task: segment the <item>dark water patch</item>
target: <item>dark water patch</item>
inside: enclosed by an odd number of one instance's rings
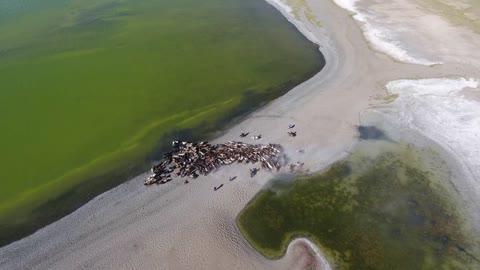
[[[77,14],[70,14],[71,18],[71,22],[67,19],[62,20],[52,26],[49,30],[38,33],[28,42],[16,47],[6,48],[0,48],[0,57],[3,66],[10,62],[14,63],[24,59],[38,58],[38,56],[54,55],[69,52],[74,53],[79,51],[78,48],[87,49],[98,49],[98,47],[105,46],[112,37],[124,31],[128,23],[124,17],[135,15],[132,11],[119,8],[119,3],[110,3],[94,8],[82,11]]]
[[[96,20],[103,18],[103,19],[108,18],[115,17],[116,13],[117,13],[115,9],[119,7],[119,3],[115,1],[104,3],[103,3],[90,9],[82,10],[77,14],[75,20],[76,24],[81,24]]]
[[[278,258],[284,253],[289,242],[296,237],[307,237],[318,245],[336,269],[479,269],[480,245],[477,234],[469,229],[468,222],[469,218],[465,214],[465,207],[448,181],[448,170],[443,163],[433,171],[430,166],[437,158],[430,150],[416,149],[410,146],[391,146],[373,155],[368,150],[379,146],[369,142],[368,146],[356,151],[345,160],[337,163],[320,175],[289,182],[283,181],[274,181],[269,188],[259,193],[245,208],[238,217],[237,222],[246,239],[262,254],[271,258]]]
[[[384,132],[380,129],[374,126],[365,126],[359,125],[361,126],[357,126],[357,129],[359,134],[359,138],[362,140],[387,140],[389,139]]]
[[[102,26],[107,24],[107,22],[117,19],[114,23],[118,23],[118,19],[128,16],[134,15],[133,11],[124,7],[117,1],[114,1],[101,4],[92,8],[80,11],[78,14],[73,14],[74,19],[73,20],[74,22],[71,29],[90,29],[96,31],[100,28],[94,26]]]

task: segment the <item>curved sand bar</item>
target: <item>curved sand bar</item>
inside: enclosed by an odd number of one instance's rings
[[[147,174],[141,175],[122,185],[99,196],[73,213],[26,238],[0,249],[0,269],[302,269],[307,265],[313,265],[319,269],[330,269],[313,245],[304,240],[297,240],[291,243],[285,257],[277,261],[267,260],[250,247],[238,230],[235,220],[241,210],[274,174],[261,170],[255,178],[250,178],[249,169],[252,165],[230,165],[206,177],[201,177],[184,186],[182,181],[173,181],[168,185],[147,188],[141,185]],[[347,155],[356,142],[356,130],[361,112],[373,106],[382,104],[387,94],[384,87],[387,82],[402,79],[459,77],[480,78],[478,71],[468,63],[446,62],[441,65],[429,66],[401,63],[371,49],[358,25],[348,12],[329,1],[306,0],[302,5],[308,5],[310,12],[319,20],[319,24],[303,13],[297,14],[283,2],[270,2],[275,6],[312,40],[318,42],[326,60],[326,66],[320,73],[248,117],[217,139],[214,143],[240,139],[238,134],[250,131],[253,135],[262,134],[261,143],[278,143],[285,147],[287,154],[292,162],[305,162],[304,168],[312,172],[318,171],[335,161]],[[299,136],[292,138],[287,135],[287,126],[294,122]],[[223,188],[214,192],[213,187],[225,183]],[[227,178],[237,175],[237,179],[230,183]],[[298,154],[299,149],[306,151],[303,155]]]

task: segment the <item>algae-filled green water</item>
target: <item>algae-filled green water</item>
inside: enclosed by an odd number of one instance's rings
[[[446,165],[436,153],[426,148],[416,148],[410,145],[404,145],[367,143],[358,147],[350,157],[337,163],[320,175],[294,180],[277,180],[258,194],[241,212],[237,220],[240,229],[248,241],[261,253],[270,258],[277,258],[283,255],[289,242],[296,237],[307,237],[318,245],[335,269],[480,269],[480,240],[477,229],[473,228],[465,206],[450,179],[450,174]]]
[[[77,0],[2,0],[0,4],[0,148],[2,152],[0,159],[0,245],[19,237],[77,207],[87,199],[145,169],[156,150],[177,134],[205,134],[221,126],[231,117],[252,109],[266,100],[277,97],[293,86],[309,78],[323,67],[324,59],[316,46],[308,41],[277,11],[263,0]]]

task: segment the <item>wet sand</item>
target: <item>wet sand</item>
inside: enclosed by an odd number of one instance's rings
[[[242,164],[226,166],[207,177],[200,177],[185,186],[180,178],[162,186],[144,187],[142,183],[147,175],[141,175],[122,185],[99,196],[70,215],[24,239],[0,249],[0,269],[302,269],[307,265],[313,265],[318,269],[329,269],[328,264],[305,241],[299,240],[292,243],[285,257],[277,261],[267,260],[250,247],[240,233],[235,222],[237,215],[270,178],[275,175],[287,173],[287,167],[275,174],[262,170],[252,179],[248,169],[256,166]],[[250,132],[254,136],[262,133],[262,139],[255,143],[278,143],[284,146],[291,163],[304,162],[305,171],[316,172],[347,155],[357,141],[356,127],[360,121],[360,115],[368,109],[383,106],[388,95],[385,86],[389,81],[404,79],[459,77],[480,78],[473,64],[443,61],[442,65],[426,66],[401,62],[374,50],[361,31],[361,24],[352,18],[351,13],[329,1],[306,0],[310,10],[321,23],[315,23],[303,13],[298,14],[299,21],[283,6],[270,2],[275,6],[312,40],[318,43],[326,61],[326,67],[312,78],[243,120],[212,142],[217,143],[233,140],[252,142],[250,138],[239,139],[240,132]],[[297,138],[288,137],[288,124],[296,124]],[[443,40],[445,44],[454,46],[458,41]],[[214,192],[212,187],[224,184],[222,188]],[[233,182],[227,180],[232,176],[239,176]],[[305,154],[298,153],[301,148]]]

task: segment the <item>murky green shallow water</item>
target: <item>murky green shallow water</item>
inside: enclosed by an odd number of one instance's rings
[[[265,101],[276,97],[319,71],[324,63],[318,47],[309,42],[277,11],[262,0],[55,0],[33,1],[2,0],[0,4],[0,147],[0,245],[26,234],[73,209],[95,195],[121,182],[146,168],[154,152],[170,139],[203,137],[229,121],[231,117],[250,110]]]
[[[320,175],[291,181],[282,180],[274,181],[271,186],[258,194],[239,216],[237,222],[246,239],[262,254],[271,258],[276,258],[284,254],[287,244],[295,237],[304,236],[314,241],[327,256],[336,269],[480,269],[480,235],[471,226],[465,206],[450,179],[446,163],[441,160],[437,154],[428,149],[418,149],[410,145],[403,145],[376,142],[378,143],[363,143],[345,160],[339,162]]]

